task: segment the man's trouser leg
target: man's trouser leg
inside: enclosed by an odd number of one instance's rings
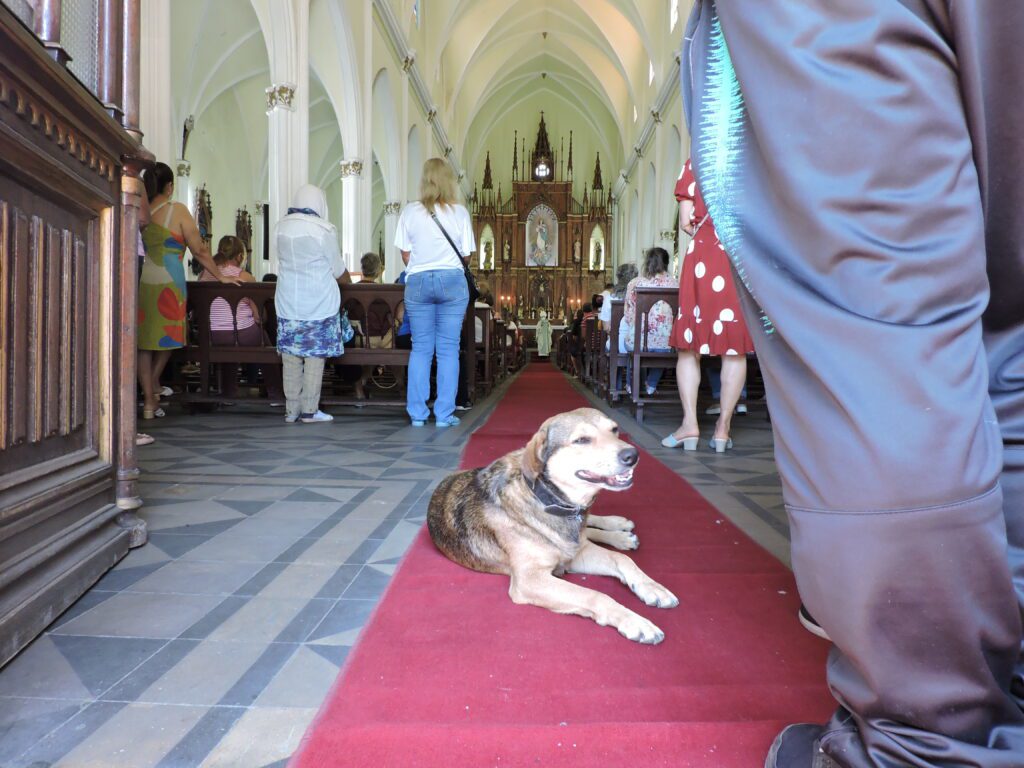
[[[718,9],[747,114],[729,121],[708,101],[724,94],[710,2],[701,3],[684,56],[684,88],[693,91],[689,109],[697,178],[740,278],[771,321],[765,326],[747,312],[769,392],[779,468],[791,520],[794,568],[803,601],[835,641],[827,678],[841,708],[823,747],[842,766],[964,766],[1020,768],[1024,751],[1024,714],[1007,691],[1020,650],[1021,618],[1007,557],[1007,525],[1020,536],[1020,482],[1008,477],[1005,506],[1000,484],[1002,442],[991,398],[981,319],[989,297],[986,269],[1006,265],[996,294],[1019,297],[1003,307],[1004,334],[1020,340],[1023,285],[1018,222],[1013,243],[987,244],[981,183],[997,172],[1019,206],[1024,167],[1018,151],[1002,157],[978,152],[976,129],[1019,142],[1023,100],[1008,91],[996,112],[985,90],[1021,80],[1020,53],[986,50],[987,40],[972,42],[990,67],[1018,67],[991,82],[989,70],[968,77],[959,54],[971,36],[1024,28],[1024,4],[964,3],[963,18],[948,18],[945,2],[873,0],[801,3],[761,0],[747,3],[722,2]],[[1017,428],[1023,406],[1019,343],[992,377],[1005,381],[995,398],[1001,416],[1015,412]],[[980,6],[993,15],[993,25],[978,23]]]

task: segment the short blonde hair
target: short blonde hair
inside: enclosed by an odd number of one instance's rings
[[[433,214],[436,205],[450,205],[458,202],[458,190],[457,179],[453,169],[444,159],[435,157],[426,161],[423,168],[420,186],[420,202]]]

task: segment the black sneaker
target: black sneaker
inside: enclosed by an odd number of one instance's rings
[[[765,761],[765,768],[842,768],[833,760],[820,749],[820,739],[825,729],[822,725],[804,723],[788,726],[775,739]]]
[[[802,603],[798,612],[798,618],[803,627],[812,634],[824,640],[831,642],[831,638],[823,628],[816,621]]]

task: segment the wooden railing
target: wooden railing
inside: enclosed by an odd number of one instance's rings
[[[151,157],[138,142],[139,0],[98,0],[98,53],[96,82],[87,90],[67,70],[61,40],[59,0],[36,0],[27,26],[0,4],[0,367],[0,666],[16,653],[133,547],[146,542],[145,526],[132,511],[137,507],[135,350],[138,212],[143,192],[138,174]]]

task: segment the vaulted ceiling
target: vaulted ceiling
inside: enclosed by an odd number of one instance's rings
[[[629,157],[641,126],[674,64],[682,23],[693,0],[419,0],[420,23],[413,22],[413,0],[385,0],[404,23],[409,45],[417,51],[416,62],[455,149],[457,159],[475,181],[481,177],[484,154],[491,150],[497,180],[510,175],[513,134],[533,144],[540,111],[544,111],[554,146],[574,134],[577,179],[590,175],[595,154],[600,151],[606,174],[613,177]],[[230,112],[216,102],[231,99],[242,117],[238,131],[248,133],[254,156],[266,145],[266,125],[259,122],[263,107],[262,89],[269,83],[268,46],[251,0],[177,0],[172,4],[174,120],[179,127],[186,116],[217,115],[218,121]],[[347,35],[325,34],[320,22],[309,38],[314,66],[310,82],[311,178],[322,183],[343,152],[334,125],[354,121],[352,109],[338,106],[337,92],[359,86],[350,78],[337,80],[336,65],[320,64],[332,71],[317,72],[315,65],[322,47],[341,50],[368,39],[355,27]],[[313,8],[335,7],[342,16],[368,0],[311,0]],[[400,104],[398,62],[393,62],[394,105]],[[378,122],[376,98],[364,93],[356,103],[373,108]],[[264,161],[252,169],[256,186],[265,175]],[[366,61],[365,52],[354,50],[354,60]],[[329,85],[325,93],[317,74]]]
[[[466,166],[475,171],[485,150],[511,153],[510,125],[527,132],[527,142],[531,145],[540,107],[556,140],[572,129],[590,151],[576,162],[593,162],[592,151],[601,151],[615,168],[621,163],[636,134],[634,114],[645,117],[678,47],[679,25],[672,29],[673,3],[677,4],[679,17],[689,11],[690,0],[434,0],[424,4],[426,32],[439,42],[424,72],[430,84],[439,88],[453,136],[460,138]]]

